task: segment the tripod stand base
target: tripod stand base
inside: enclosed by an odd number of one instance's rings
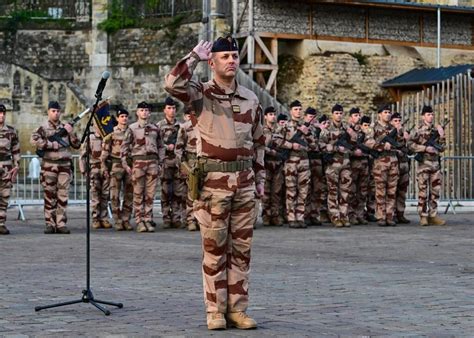
[[[64,306],[76,304],[81,303],[89,303],[91,304],[101,311],[107,316],[112,313],[106,308],[98,304],[103,304],[117,307],[118,308],[123,308],[123,303],[117,303],[95,299],[93,295],[91,289],[88,290],[82,290],[83,295],[81,299],[77,300],[70,301],[52,304],[44,306],[38,306],[34,308],[36,312],[46,309]]]

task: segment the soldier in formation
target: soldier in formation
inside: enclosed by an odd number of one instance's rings
[[[176,102],[169,96],[165,101],[164,112],[165,118],[157,123],[160,132],[160,136],[165,150],[165,156],[163,162],[161,180],[161,203],[163,218],[163,228],[181,228],[183,224],[181,218],[185,208],[185,182],[182,177],[181,172],[176,159],[175,149],[180,125],[176,118]]]
[[[71,169],[71,154],[70,147],[78,149],[80,146],[80,141],[77,136],[73,131],[72,125],[68,123],[64,124],[60,121],[61,109],[59,103],[55,101],[51,101],[48,105],[48,120],[34,131],[31,136],[30,143],[38,149],[44,152],[41,169],[41,182],[44,192],[44,212],[46,225],[44,232],[47,234],[59,233],[57,234],[69,234],[70,230],[66,227],[67,219],[66,209],[67,208],[69,188],[72,174]],[[58,133],[62,128],[65,131],[58,141],[52,141],[48,138]]]
[[[184,123],[181,124],[178,135],[175,150],[177,164],[181,172],[184,177],[188,176],[190,172],[195,165],[197,158],[196,154],[197,138],[196,132],[191,119],[192,115],[192,107],[188,107],[184,113]],[[187,188],[186,184],[184,188],[186,192],[186,207],[184,219],[185,219],[187,228],[190,231],[194,231],[198,230],[198,223],[193,213],[193,200]]]
[[[264,159],[265,138],[262,125],[262,111],[257,98],[253,92],[238,84],[235,78],[239,63],[239,51],[236,40],[229,36],[217,39],[214,43],[201,41],[190,53],[178,62],[165,79],[165,90],[187,105],[193,104],[198,138],[197,149],[199,164],[196,176],[200,178],[200,194],[198,199],[194,201],[195,216],[199,222],[202,236],[204,293],[207,313],[207,324],[209,329],[226,329],[227,325],[243,329],[255,328],[257,324],[246,312],[248,306],[249,268],[252,236],[257,214],[255,197],[263,197],[265,176]],[[190,79],[199,61],[207,61],[215,77],[210,82],[195,82]]]
[[[125,134],[128,128],[128,123],[129,113],[126,109],[119,107],[116,114],[117,125],[114,128],[113,132],[103,139],[101,159],[102,163],[102,170],[105,177],[110,179],[110,197],[112,213],[116,230],[121,231],[125,230],[132,231],[133,227],[130,222],[133,206],[133,195],[132,176],[122,167],[121,150],[122,144],[125,138]],[[130,157],[126,159],[128,166],[132,166],[132,159]],[[123,192],[123,199],[121,204],[120,197]]]
[[[94,125],[94,132],[91,132],[90,139],[90,149],[89,158],[90,168],[87,168],[86,157],[88,150],[86,142],[82,145],[79,163],[81,174],[85,175],[87,170],[89,170],[90,178],[91,206],[92,214],[92,229],[98,229],[102,228],[107,229],[112,228],[112,224],[108,221],[108,206],[110,187],[110,179],[108,175],[104,174],[101,157],[102,151],[102,139],[98,128]]]
[[[17,131],[13,127],[6,124],[6,107],[2,104],[0,104],[0,235],[8,235],[10,232],[5,224],[6,220],[6,214],[12,185],[16,180],[19,168],[20,156],[20,149],[18,135]]]
[[[122,144],[121,153],[122,166],[128,174],[132,176],[133,190],[133,202],[137,232],[154,232],[155,228],[152,223],[153,217],[153,204],[156,191],[157,182],[161,169],[160,163],[164,160],[164,148],[161,138],[161,131],[157,125],[149,122],[150,112],[151,107],[147,102],[142,102],[137,105],[137,121],[131,124],[125,133],[125,138]],[[132,166],[129,166],[128,158],[132,158]]]
[[[444,128],[440,125],[434,125],[434,112],[431,106],[424,106],[422,110],[422,122],[413,130],[408,143],[409,149],[418,155],[418,165],[417,174],[419,195],[418,198],[418,213],[420,217],[420,225],[424,226],[433,225],[444,225],[447,223],[438,216],[438,201],[440,194],[442,180],[442,176],[440,162],[440,154],[444,151],[446,142]],[[435,143],[429,144],[430,139]]]
[[[265,109],[264,114],[264,118],[265,120],[263,130],[265,137],[265,164],[266,174],[264,194],[262,201],[262,220],[264,226],[282,226],[284,221],[281,215],[282,196],[283,180],[284,182],[283,171],[283,161],[282,156],[274,142],[274,136],[278,127],[277,122],[276,109],[271,106]]]

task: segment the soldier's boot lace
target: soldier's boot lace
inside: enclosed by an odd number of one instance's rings
[[[227,325],[227,323],[225,317],[223,313],[214,312],[210,312],[208,313],[207,314],[207,325],[209,330],[221,330],[226,329]]]

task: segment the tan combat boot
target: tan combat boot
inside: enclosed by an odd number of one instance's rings
[[[129,223],[131,222],[127,220],[125,221],[121,221],[123,222],[123,226],[127,231],[131,231],[133,230],[133,226]]]
[[[219,330],[226,329],[227,327],[227,323],[225,317],[223,313],[214,312],[210,312],[208,313],[207,314],[207,325],[209,330]]]
[[[424,216],[421,216],[420,219],[420,225],[423,226],[427,226],[429,225],[428,220],[428,218]]]
[[[189,222],[187,226],[188,231],[196,231],[198,230],[197,226],[195,222]]]
[[[321,211],[320,216],[320,221],[323,223],[330,223],[331,221],[328,215],[327,211]]]
[[[330,222],[334,225],[334,227],[340,228],[338,227],[344,227],[344,225],[342,221],[338,219],[335,219]]]
[[[428,222],[430,225],[441,226],[446,225],[446,221],[437,216],[433,216],[435,217],[428,217]]]
[[[244,312],[237,312],[233,313],[227,313],[227,320],[229,327],[235,327],[239,329],[254,329],[258,326],[257,325],[256,321],[250,317]]]
[[[102,220],[101,223],[102,227],[106,229],[108,229],[112,228],[112,224],[107,220]]]
[[[344,219],[340,222],[342,223],[344,227],[351,227],[351,224],[353,224],[352,221],[351,221],[348,219]]]
[[[93,221],[92,228],[95,229],[100,229],[102,225],[100,221],[96,220],[97,221]]]
[[[146,232],[148,231],[146,226],[144,222],[141,222],[137,224],[137,226],[136,231],[140,233]]]
[[[116,220],[115,223],[115,230],[118,231],[124,231],[125,229],[123,222],[120,220]]]
[[[145,222],[145,226],[148,232],[155,232],[155,228],[151,222],[150,221],[146,221],[148,222]]]

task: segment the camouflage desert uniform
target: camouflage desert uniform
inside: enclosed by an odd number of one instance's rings
[[[76,148],[80,148],[80,141],[75,133],[71,132],[69,135],[62,138],[69,147],[61,147],[55,151],[53,148],[53,143],[46,138],[50,137],[59,131],[58,130],[64,127],[63,123],[59,121],[56,126],[52,121],[48,121],[35,130],[31,136],[30,143],[35,147],[46,151],[42,160],[40,179],[44,192],[44,211],[46,226],[50,226],[53,228],[61,228],[66,226],[67,218],[66,210],[67,208],[69,188],[71,180],[71,158],[70,146]]]
[[[159,164],[164,157],[164,150],[160,135],[160,131],[156,124],[146,121],[140,120],[131,124],[125,133],[125,138],[122,144],[121,151],[122,166],[126,168],[128,159],[132,157],[133,163],[132,168],[133,202],[137,231],[139,231],[140,223],[144,223],[149,231],[153,216],[153,204],[156,191],[157,182],[160,169]]]
[[[201,168],[206,172],[199,199],[194,202],[195,216],[199,222],[201,230],[203,253],[204,294],[207,312],[228,313],[246,311],[248,304],[248,282],[250,262],[250,253],[253,230],[257,215],[255,189],[255,184],[263,184],[265,179],[264,160],[264,138],[262,126],[263,114],[257,98],[253,92],[237,84],[233,93],[219,87],[214,80],[204,83],[191,81],[192,74],[200,59],[192,51],[176,65],[166,77],[165,90],[186,104],[192,103],[195,113],[192,118],[197,134],[197,154],[200,158]]]
[[[350,157],[351,153],[347,148],[342,152],[336,151],[334,146],[341,134],[345,132],[345,128],[342,122],[337,126],[333,121],[326,129],[322,130],[319,142],[321,151],[328,154],[333,154],[333,158],[331,162],[326,164],[326,175],[328,191],[327,199],[329,215],[333,224],[337,225],[338,222],[349,223],[348,212],[348,201],[351,190],[352,179],[350,169]]]
[[[116,227],[120,229],[123,225],[130,230],[130,226],[129,223],[132,212],[133,204],[133,193],[132,178],[125,170],[122,165],[121,152],[121,147],[124,140],[126,131],[129,128],[121,129],[118,125],[114,127],[114,131],[103,140],[101,157],[103,170],[108,170],[110,175],[110,196],[112,211],[112,213]],[[123,188],[123,200],[122,207],[120,201],[120,194]],[[128,163],[130,167],[133,165],[130,157]]]
[[[397,151],[395,150],[384,151],[384,144],[380,142],[384,137],[390,133],[393,127],[389,124],[383,125],[378,120],[374,126],[372,135],[369,135],[365,143],[369,147],[379,152],[379,157],[374,160],[373,173],[376,188],[375,192],[376,208],[376,218],[380,221],[385,222],[394,222],[394,216],[396,204],[396,193],[399,175]]]
[[[376,205],[375,202],[375,182],[373,174],[374,160],[371,155],[370,157],[369,155],[368,160],[369,175],[368,180],[368,190],[366,204],[366,209],[365,216],[367,220],[370,220],[375,214]]]
[[[175,149],[175,153],[177,158],[177,163],[187,162],[188,167],[191,168],[193,167],[196,161],[196,150],[197,140],[196,133],[193,126],[190,120],[183,123],[179,129],[178,136]],[[187,186],[185,183],[184,188],[186,192],[186,214],[184,218],[186,219],[186,223],[188,226],[193,225],[197,226],[197,222],[193,214],[193,201],[187,192]]]
[[[277,133],[274,136],[277,147],[290,150],[289,157],[285,162],[283,171],[285,177],[286,199],[287,219],[290,224],[294,222],[304,223],[305,210],[305,206],[309,188],[310,180],[310,174],[307,148],[303,147],[299,150],[291,150],[293,145],[289,140],[296,134],[299,127],[302,126],[302,122],[291,119],[285,126],[279,128]],[[302,134],[302,138],[307,142],[307,137]]]
[[[402,150],[398,152],[399,172],[399,177],[397,185],[396,202],[396,217],[403,217],[404,215],[406,204],[406,199],[409,183],[410,175],[410,161],[408,157],[408,153],[407,142],[404,136],[404,128],[401,128],[398,133],[397,138],[397,142],[402,145]]]
[[[6,218],[6,212],[9,200],[12,184],[9,174],[13,167],[18,167],[20,159],[20,146],[17,132],[13,127],[3,124],[0,128],[0,226],[5,226]]]
[[[173,123],[169,123],[165,118],[157,123],[157,125],[161,132],[160,136],[165,148],[165,157],[163,163],[161,182],[161,203],[164,227],[168,227],[172,225],[176,227],[181,227],[182,215],[185,208],[185,198],[186,194],[185,185],[185,181],[182,176],[176,159],[175,150],[168,150],[167,146],[171,144],[176,145],[178,132],[180,128],[180,125],[176,119]]]
[[[365,223],[365,207],[367,202],[367,198],[369,185],[369,162],[368,155],[364,154],[361,156],[351,156],[350,161],[352,181],[349,208],[349,218],[351,222],[356,221],[355,223]],[[360,134],[363,133],[359,124],[349,126],[357,133],[357,137],[360,137]],[[356,142],[352,142],[354,146],[357,146]]]
[[[439,154],[432,154],[426,153],[426,144],[434,127],[425,123],[423,123],[412,131],[408,144],[409,149],[416,153],[420,152],[423,153],[423,160],[418,163],[417,175],[418,187],[418,212],[421,217],[433,217],[437,216],[438,200],[440,196],[442,177]],[[443,148],[443,152],[446,142],[445,137],[439,138],[438,142]]]
[[[325,182],[326,180],[324,176],[322,158],[322,154],[320,150],[319,141],[320,133],[323,131],[318,127],[312,125],[309,127],[312,141],[310,142],[309,147],[308,155],[310,167],[311,178],[305,211],[305,219],[311,224],[316,225],[320,225],[320,213],[324,205],[325,194],[324,196]]]
[[[283,162],[279,155],[278,151],[275,149],[274,140],[274,136],[277,126],[271,127],[264,125],[263,132],[265,136],[265,162],[266,176],[264,190],[264,195],[262,199],[262,217],[264,224],[270,225],[268,224],[279,225],[284,223],[281,217],[281,198],[284,179],[283,174]]]
[[[110,180],[103,175],[101,158],[102,148],[102,141],[101,136],[91,132],[90,139],[90,169],[91,201],[92,218],[93,222],[106,221],[108,216],[107,214],[107,210],[109,198],[110,186]],[[86,172],[86,153],[87,149],[86,144],[83,144],[80,157],[80,162],[81,172]]]

